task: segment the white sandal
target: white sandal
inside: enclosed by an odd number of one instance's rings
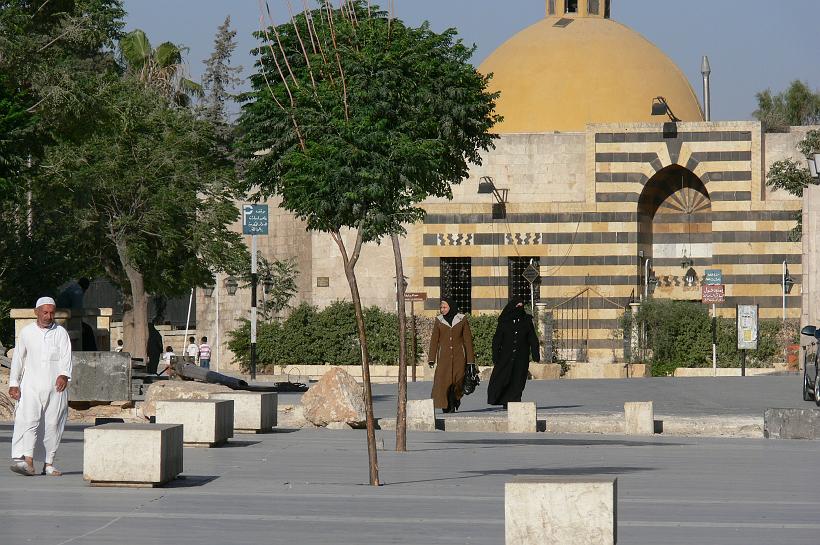
[[[10,466],[11,471],[24,476],[34,476],[34,471],[33,466],[29,466],[25,461],[18,461]]]
[[[58,477],[63,475],[63,473],[52,465],[44,466],[42,473],[40,475],[54,476]]]

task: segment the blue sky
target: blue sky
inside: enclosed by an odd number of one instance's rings
[[[817,37],[820,26],[820,0],[613,0],[612,17],[639,32],[659,47],[679,65],[700,96],[700,63],[702,55],[708,54],[712,68],[712,120],[749,120],[756,106],[755,93],[763,89],[782,90],[794,79],[804,80],[814,89],[820,88],[820,48]],[[253,59],[249,51],[257,44],[251,33],[259,28],[260,9],[257,0],[125,0],[125,9],[129,12],[126,29],[142,28],[154,44],[169,41],[190,47],[187,58],[191,75],[198,81],[203,69],[203,62],[211,53],[215,31],[227,15],[231,15],[233,25],[238,31],[234,64],[243,65],[245,77],[253,71]],[[473,61],[478,64],[506,39],[544,16],[545,0],[394,0],[396,15],[412,25],[428,20],[435,31],[455,26],[465,42],[478,45]],[[286,0],[268,0],[275,19],[281,21],[287,12]],[[294,6],[301,6],[301,0],[290,0]]]

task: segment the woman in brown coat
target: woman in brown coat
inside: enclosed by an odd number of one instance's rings
[[[458,409],[463,392],[463,386],[466,364],[475,362],[474,349],[471,331],[466,316],[459,313],[452,301],[442,297],[440,305],[441,314],[436,317],[433,328],[429,353],[429,366],[437,365],[435,372],[432,393],[435,408],[441,408],[446,413],[454,412]]]

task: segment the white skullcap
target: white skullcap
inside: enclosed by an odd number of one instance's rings
[[[53,298],[49,297],[40,297],[36,302],[35,309],[38,308],[43,305],[54,305],[56,308],[56,304]]]

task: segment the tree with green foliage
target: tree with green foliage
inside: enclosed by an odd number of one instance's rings
[[[192,97],[199,97],[203,96],[202,86],[186,77],[183,56],[187,49],[179,45],[168,42],[164,42],[155,48],[152,47],[146,34],[139,28],[124,35],[119,41],[119,48],[121,60],[130,75],[147,86],[152,88],[171,103],[180,106],[190,106]]]
[[[78,250],[82,242],[76,236],[77,230],[60,211],[64,206],[50,189],[50,172],[44,171],[41,161],[47,147],[58,141],[82,141],[103,122],[101,97],[118,78],[113,49],[122,29],[124,12],[120,0],[0,0],[0,216],[0,306],[29,307],[37,296],[53,291],[67,279],[97,272],[99,268]],[[4,342],[13,340],[13,328],[4,312],[0,333]]]
[[[223,24],[218,28],[214,43],[214,50],[210,57],[204,61],[206,68],[202,78],[203,96],[200,106],[203,117],[216,127],[217,133],[227,144],[233,131],[228,119],[226,105],[237,97],[229,92],[243,81],[238,76],[242,70],[242,66],[230,66],[230,59],[236,47],[235,37],[236,30],[231,29],[231,19],[228,15]]]
[[[787,159],[773,162],[766,174],[766,184],[771,187],[784,190],[797,197],[802,198],[804,190],[810,185],[817,185],[818,182],[813,179],[810,172],[806,166],[806,161],[799,162],[787,157]],[[806,136],[798,145],[798,151],[806,157],[820,150],[820,130],[809,130]],[[796,218],[797,223],[790,233],[790,240],[795,241],[800,241],[802,237],[802,210],[796,213]]]
[[[147,340],[147,293],[168,296],[184,294],[193,286],[203,286],[212,281],[212,270],[236,271],[247,259],[247,252],[239,234],[229,231],[228,226],[238,219],[238,211],[232,200],[236,195],[229,184],[234,178],[233,164],[217,151],[215,132],[212,125],[196,118],[191,109],[173,107],[152,88],[127,75],[108,93],[105,129],[100,129],[79,144],[71,143],[50,147],[42,166],[51,173],[53,188],[61,191],[66,211],[80,227],[79,235],[89,242],[85,251],[97,258],[113,281],[124,289],[130,307],[123,320],[132,335],[125,334],[126,348],[139,357],[145,354]]]
[[[813,125],[820,123],[820,93],[814,91],[804,82],[795,79],[785,91],[774,94],[769,89],[755,94],[759,106],[752,115],[762,123],[765,132],[787,132],[790,126]]]
[[[259,188],[260,196],[280,195],[283,207],[305,221],[308,229],[329,233],[340,250],[355,310],[368,411],[368,443],[371,484],[378,484],[369,375],[367,342],[355,269],[363,244],[403,233],[402,225],[422,220],[425,211],[418,204],[428,196],[451,197],[451,186],[467,176],[467,162],[480,163],[479,149],[488,149],[493,138],[486,133],[495,121],[493,95],[487,91],[487,80],[467,63],[472,51],[454,38],[453,29],[437,35],[427,25],[414,29],[361,1],[352,1],[335,10],[329,2],[322,2],[320,8],[292,18],[290,22],[256,34],[264,43],[257,51],[260,71],[252,77],[254,89],[242,111],[240,151],[248,159],[247,182]]]

